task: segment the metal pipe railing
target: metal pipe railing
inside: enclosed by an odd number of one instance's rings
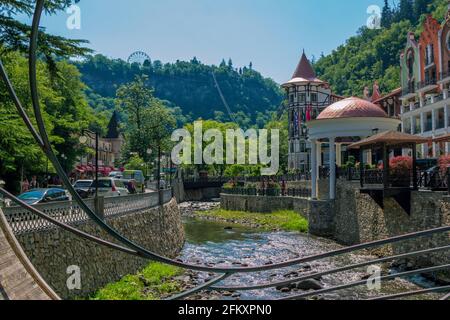
[[[80,237],[128,254],[186,269],[215,273],[220,275],[211,281],[173,297],[171,299],[182,299],[196,292],[212,287],[217,283],[234,274],[256,272],[279,269],[304,263],[337,256],[361,250],[373,248],[408,240],[449,232],[450,226],[442,227],[408,234],[348,247],[329,252],[307,257],[295,259],[267,266],[227,268],[216,268],[199,266],[185,263],[166,258],[149,251],[125,237],[107,224],[94,212],[88,207],[74,189],[52,149],[42,117],[38,93],[36,71],[37,54],[36,56],[40,19],[44,6],[45,0],[37,0],[33,19],[30,39],[29,62],[29,74],[32,103],[37,125],[38,131],[34,129],[33,125],[15,92],[15,91],[0,60],[0,74],[14,103],[19,114],[36,141],[53,165],[73,198],[94,222],[116,240],[126,246],[119,245],[90,235],[59,221],[24,203],[3,189],[0,189],[0,193],[9,198],[19,205],[46,220]],[[286,299],[291,299],[349,288],[366,283],[365,281],[360,281],[301,295],[291,296]],[[397,277],[436,271],[444,269],[449,269],[450,265],[428,268],[382,277],[382,281]],[[443,250],[441,247],[430,250]],[[349,268],[354,266],[342,267]]]

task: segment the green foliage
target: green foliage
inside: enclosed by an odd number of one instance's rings
[[[176,120],[172,110],[168,109],[161,101],[153,97],[153,90],[146,85],[147,80],[147,76],[136,76],[135,81],[122,85],[117,91],[117,96],[116,103],[119,109],[123,111],[127,118],[127,124],[126,131],[127,143],[125,147],[125,161],[129,158],[132,153],[137,152],[140,158],[146,161],[150,161],[149,149],[153,151],[153,156],[157,156],[157,150],[168,151],[171,146],[170,140],[170,136],[176,125]]]
[[[31,30],[30,26],[15,19],[16,16],[24,16],[31,17],[34,11],[35,1],[29,0],[0,0],[0,52],[18,51],[23,53],[27,53],[29,44],[29,37]],[[55,57],[62,58],[67,58],[77,56],[83,56],[93,51],[82,46],[88,41],[66,39],[62,37],[48,34],[42,28],[39,33],[39,50],[43,58],[47,61],[47,65],[52,72],[56,72]],[[46,13],[53,14],[70,6],[75,1],[71,0],[47,0],[44,3]]]
[[[80,75],[76,68],[66,62],[60,62],[56,64],[58,70],[57,77],[52,77],[43,62],[39,62],[37,75],[40,100],[44,119],[52,144],[58,155],[65,155],[62,165],[66,169],[71,168],[82,151],[78,147],[77,137],[83,129],[86,129],[95,124],[102,126],[106,120],[95,116],[93,111],[88,105],[83,93],[84,87],[80,80]],[[13,191],[17,191],[22,168],[25,175],[41,174],[46,172],[46,159],[18,115],[2,81],[0,87],[0,148],[0,175],[7,183],[7,188]],[[18,53],[12,52],[2,56],[5,67],[11,78],[19,98],[27,109],[28,114],[32,116],[31,101],[29,94],[28,69],[27,60]]]
[[[144,171],[146,164],[144,160],[137,155],[133,155],[128,161],[124,168],[127,170],[140,170]]]
[[[171,279],[183,273],[181,269],[158,263],[152,263],[137,275],[127,275],[119,281],[108,285],[104,288],[99,290],[90,300],[159,300],[168,295],[176,293],[180,290],[180,284]]]
[[[287,231],[306,232],[308,231],[308,221],[298,213],[293,211],[285,210],[278,211],[268,214],[256,213],[237,211],[231,211],[219,209],[208,211],[195,212],[199,216],[217,218],[222,220],[231,221],[238,224],[250,224],[248,223],[259,225],[264,230],[270,231],[276,229]]]
[[[131,65],[120,59],[112,60],[100,55],[94,55],[77,64],[82,72],[84,81],[90,88],[88,95],[92,106],[102,108],[107,106],[99,102],[103,99],[113,98],[118,87],[134,80],[136,76],[146,75],[149,79],[146,86],[153,88],[155,97],[165,101],[170,101],[173,107],[179,106],[182,111],[183,117],[189,117],[188,121],[201,117],[205,119],[215,119],[223,122],[232,120],[225,107],[215,86],[212,74],[214,72],[223,94],[239,125],[245,128],[255,122],[258,115],[277,110],[283,99],[284,94],[276,83],[270,79],[264,78],[257,72],[247,67],[235,69],[224,61],[220,66],[208,66],[203,64],[195,58],[188,62],[180,61],[163,64],[159,61],[154,61],[147,66]]]
[[[421,28],[421,23],[425,14],[431,14],[441,22],[447,11],[447,0],[401,0],[398,9],[391,8],[386,0],[387,7],[383,10],[382,29],[374,31],[362,26],[357,35],[347,40],[345,44],[340,46],[329,55],[322,57],[315,63],[314,67],[321,78],[330,82],[335,93],[348,96],[352,95],[361,96],[365,86],[371,86],[375,81],[379,81],[381,92],[390,92],[400,86],[400,77],[399,56],[405,45],[407,33],[412,31],[417,33]]]

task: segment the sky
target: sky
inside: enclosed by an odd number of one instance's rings
[[[85,39],[90,41],[89,47],[109,57],[126,59],[133,51],[144,51],[154,60],[160,60],[165,63],[180,60],[189,60],[195,56],[204,64],[219,64],[222,59],[232,59],[235,67],[247,66],[251,61],[256,70],[280,83],[290,80],[304,48],[308,57],[320,57],[321,53],[327,54],[342,44],[362,26],[366,24],[370,16],[367,12],[369,5],[377,5],[382,8],[384,0],[126,0],[81,0],[78,4],[81,10],[81,30],[69,30],[66,25],[69,14],[61,12],[54,16],[43,18],[42,24],[49,32],[67,37]]]

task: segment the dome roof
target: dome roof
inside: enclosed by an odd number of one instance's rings
[[[388,118],[388,116],[384,110],[380,107],[366,100],[354,97],[351,97],[346,99],[339,101],[333,104],[328,107],[318,116],[317,120],[345,118],[371,117],[382,118]]]

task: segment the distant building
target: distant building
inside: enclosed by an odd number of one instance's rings
[[[430,142],[422,145],[417,153],[420,158],[435,158],[450,152],[449,144],[445,142],[433,142],[450,133],[450,98],[449,94],[450,82],[450,13],[442,25],[431,16],[427,17],[423,24],[423,31],[417,42],[412,32],[408,34],[406,46],[400,56],[402,91],[401,101],[402,101],[401,109],[402,131],[424,137],[430,138]]]
[[[112,154],[114,159],[113,163],[117,163],[122,157],[121,153],[123,145],[124,145],[125,141],[123,134],[119,131],[119,117],[117,111],[114,111],[113,115],[108,125],[108,130],[107,134],[105,138],[110,144],[111,142]]]
[[[332,94],[331,88],[328,83],[317,78],[315,73],[304,52],[300,61],[290,81],[282,85],[286,92],[288,99],[289,137],[289,162],[288,164],[289,170],[294,170],[302,172],[309,172],[311,168],[311,146],[308,140],[308,132],[306,123],[317,118],[318,115],[327,107],[333,103],[343,99],[340,97]]]

